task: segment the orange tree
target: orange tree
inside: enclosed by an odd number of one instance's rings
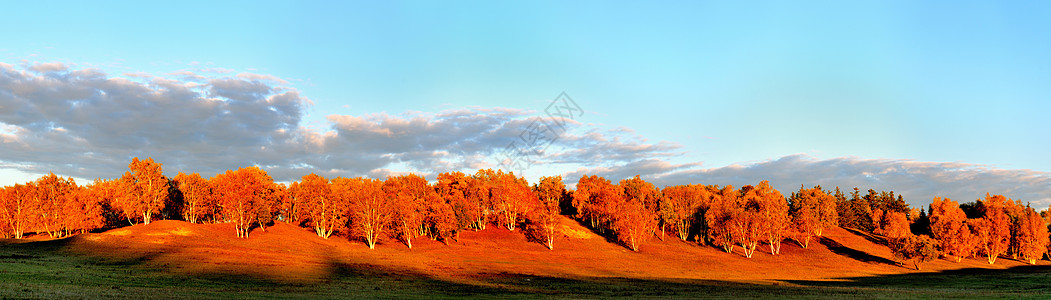
[[[533,231],[544,243],[549,250],[553,250],[553,242],[555,238],[555,233],[559,223],[558,218],[560,210],[559,201],[568,193],[560,175],[552,177],[541,177],[538,183],[534,185],[533,190],[539,199],[540,205],[532,213],[528,218],[535,227]]]
[[[956,261],[958,262],[973,251],[969,247],[969,230],[961,230],[966,216],[958,203],[947,198],[943,200],[939,197],[935,197],[931,205],[930,222],[930,228],[933,238],[938,240],[942,250],[947,254],[954,256]]]
[[[1046,251],[1049,243],[1049,239],[1047,225],[1037,212],[1026,205],[1025,209],[1017,222],[1017,230],[1015,234],[1019,243],[1018,252],[1025,260],[1031,264],[1035,264],[1036,260],[1041,259]]]
[[[346,221],[346,199],[349,197],[345,179],[338,179],[342,183],[337,188],[335,182],[331,182],[326,178],[312,173],[302,177],[296,185],[296,189],[292,192],[294,196],[289,195],[300,201],[301,212],[305,217],[307,225],[314,229],[315,233],[320,237],[327,239],[335,232],[344,228]]]
[[[660,208],[660,215],[664,224],[669,224],[676,232],[677,237],[684,241],[689,238],[691,227],[698,221],[697,216],[703,211],[708,210],[708,205],[707,200],[711,197],[707,187],[700,185],[680,185],[667,187],[662,190],[662,198]]]
[[[987,257],[989,263],[994,264],[996,259],[1007,251],[1011,237],[1010,226],[1011,228],[1011,222],[1004,210],[1006,198],[1000,195],[991,196],[987,195],[985,199],[981,201],[985,207],[985,214],[982,218],[986,221],[980,223],[980,231],[986,232],[979,244],[982,245],[983,252]]]
[[[498,214],[499,223],[507,229],[513,231],[516,229],[518,223],[522,222],[522,217],[539,205],[539,201],[524,178],[517,177],[512,173],[503,173],[498,171],[497,176],[492,194],[492,200],[494,209]]]
[[[208,181],[200,176],[198,173],[187,174],[180,172],[173,179],[183,198],[182,215],[185,220],[191,223],[197,223],[214,212],[215,200],[214,193]]]
[[[707,236],[710,242],[717,246],[721,247],[728,253],[732,253],[736,240],[735,233],[733,229],[733,222],[735,217],[739,214],[742,209],[740,198],[737,194],[732,185],[726,185],[713,198],[710,207],[705,214],[706,224],[708,225]]]
[[[391,219],[393,208],[383,191],[384,182],[379,180],[362,178],[358,177],[340,181],[339,185],[345,185],[349,197],[350,209],[348,210],[350,223],[353,227],[354,236],[361,237],[370,249],[374,249],[379,238]]]
[[[432,197],[436,197],[436,193],[422,177],[412,174],[407,175],[393,176],[387,178],[383,186],[384,193],[394,207],[392,225],[395,235],[400,237],[406,244],[408,248],[412,249],[412,238],[423,234],[426,211],[425,201]]]
[[[152,158],[141,160],[136,156],[129,165],[129,170],[120,179],[120,189],[119,196],[114,200],[113,207],[121,211],[131,224],[139,220],[146,224],[150,223],[155,215],[165,208],[168,203],[168,178],[162,174],[162,165],[154,162]]]
[[[218,174],[209,180],[215,189],[218,199],[220,218],[228,222],[234,223],[238,238],[248,238],[250,229],[255,222],[260,222],[258,205],[264,205],[268,202],[272,202],[278,195],[278,187],[267,173],[261,169],[253,166],[239,169],[235,171],[229,170],[222,174]]]

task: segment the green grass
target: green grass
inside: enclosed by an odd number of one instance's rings
[[[493,274],[481,277],[483,282],[477,285],[443,281],[409,271],[379,269],[373,266],[360,266],[332,263],[330,276],[320,283],[301,284],[285,283],[237,275],[215,274],[188,277],[174,274],[142,263],[145,259],[118,261],[69,254],[63,251],[64,240],[41,242],[0,244],[0,298],[315,298],[653,298],[990,298],[1051,298],[1051,267],[1020,267],[1007,270],[970,269],[946,272],[855,278],[840,282],[791,281],[797,286],[747,284],[710,280],[656,280],[621,278],[561,278],[530,276],[515,274]]]

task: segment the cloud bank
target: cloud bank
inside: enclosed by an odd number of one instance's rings
[[[57,63],[13,65],[0,63],[0,167],[32,173],[52,172],[83,178],[114,178],[123,173],[130,158],[150,156],[164,164],[167,172],[198,172],[205,176],[248,165],[264,166],[277,180],[290,181],[312,172],[330,176],[367,176],[380,178],[393,173],[411,171],[433,177],[437,172],[498,168],[496,156],[538,118],[539,112],[518,109],[476,107],[431,113],[415,112],[401,114],[329,115],[327,127],[312,129],[301,125],[305,110],[313,104],[285,80],[269,75],[210,69],[187,70],[160,76],[134,72],[115,77],[98,70]],[[804,184],[832,187],[892,190],[904,195],[914,205],[928,203],[934,195],[969,201],[989,192],[1033,202],[1042,207],[1051,204],[1051,173],[1024,170],[1008,170],[974,164],[846,157],[821,160],[800,153],[757,163],[705,169],[700,162],[676,163],[686,151],[680,144],[662,141],[651,142],[626,127],[607,130],[568,121],[570,129],[560,136],[557,143],[535,159],[534,166],[557,170],[573,170],[562,174],[569,184],[584,174],[597,174],[617,180],[638,174],[661,185],[692,183],[744,185],[767,179],[786,194]]]

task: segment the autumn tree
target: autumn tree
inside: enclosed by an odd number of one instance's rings
[[[73,178],[64,178],[56,176],[54,173],[50,173],[42,177],[35,182],[35,195],[37,204],[37,221],[39,226],[53,238],[64,237],[68,216],[72,213],[67,206],[72,206],[67,202],[76,201],[74,198],[79,190]]]
[[[36,185],[32,182],[24,184],[16,184],[12,186],[4,187],[0,194],[0,213],[3,217],[0,219],[5,220],[12,236],[16,239],[20,239],[24,237],[28,230],[36,223],[37,217],[36,209],[39,204],[36,197]]]
[[[930,230],[934,238],[939,241],[942,251],[949,255],[953,255],[958,262],[972,251],[969,247],[969,230],[961,230],[967,215],[959,207],[958,203],[947,198],[943,200],[939,197],[935,197],[931,205],[930,222]]]
[[[203,178],[197,173],[187,174],[179,172],[174,179],[176,185],[183,196],[182,215],[187,222],[194,223],[198,223],[205,217],[213,213],[216,199],[212,188],[208,180]]]
[[[251,226],[259,221],[259,212],[258,205],[263,205],[268,202],[272,202],[277,192],[277,186],[272,179],[264,170],[254,167],[239,168],[236,172],[229,170],[222,174],[218,174],[209,180],[214,188],[219,201],[220,217],[228,222],[233,222],[239,238],[248,238]]]
[[[909,221],[904,213],[900,212],[891,212],[883,214],[882,229],[878,234],[881,234],[890,239],[899,238],[911,234]]]
[[[92,185],[75,188],[65,205],[63,209],[66,212],[65,219],[62,223],[65,230],[65,235],[70,235],[77,231],[84,233],[98,228],[102,228],[105,224],[104,210],[102,202],[104,198],[98,196],[92,186]]]
[[[765,240],[769,245],[772,256],[780,253],[781,243],[784,238],[789,232],[790,221],[789,212],[789,206],[783,195],[778,191],[770,186],[768,181],[761,181],[760,184],[753,189],[745,196],[746,200],[756,201],[757,214],[761,232],[765,236]]]
[[[338,188],[326,178],[313,173],[302,177],[296,185],[295,196],[300,203],[308,225],[312,228],[318,236],[327,239],[336,231],[343,228],[346,223],[346,205],[350,195],[350,189],[348,179],[341,179],[340,192],[334,191]]]
[[[981,235],[980,245],[982,245],[983,253],[987,256],[989,264],[994,264],[996,259],[1007,251],[1011,236],[1010,228],[1011,223],[1004,209],[1006,198],[1000,195],[992,196],[987,195],[982,205],[986,207],[984,221],[979,223],[979,230],[985,233]]]
[[[545,245],[549,250],[553,250],[553,243],[559,223],[558,218],[560,210],[559,201],[568,193],[560,175],[552,177],[541,177],[538,183],[534,185],[533,191],[539,199],[540,205],[532,213],[529,218],[536,227],[535,231],[540,239],[542,239]]]
[[[895,239],[891,243],[891,249],[894,253],[895,258],[901,263],[912,262],[916,270],[921,270],[921,264],[937,258],[939,254],[937,247],[938,242],[926,235],[910,235]]]
[[[822,190],[820,185],[806,190],[801,184],[800,190],[792,194],[790,198],[791,205],[790,210],[793,223],[799,235],[803,248],[807,248],[810,240],[813,236],[821,236],[826,228],[830,228],[838,226],[838,219],[839,215],[836,206],[836,198],[832,195]]]
[[[1049,238],[1047,225],[1037,212],[1027,205],[1018,221],[1017,230],[1015,234],[1019,243],[1018,252],[1025,260],[1031,264],[1035,264],[1036,260],[1041,259],[1046,251],[1049,243]]]
[[[310,193],[303,194],[304,190],[300,186],[300,181],[290,183],[286,189],[285,197],[283,197],[280,206],[281,215],[287,223],[299,226],[304,220],[306,212],[304,210],[306,196]]]
[[[707,235],[709,240],[714,244],[721,247],[728,253],[732,252],[736,242],[736,238],[733,226],[734,219],[739,213],[743,209],[736,191],[730,184],[722,188],[714,197],[709,209],[705,212],[705,218],[708,225]]]
[[[609,180],[595,175],[590,176],[584,175],[578,182],[577,189],[573,195],[573,204],[578,213],[579,218],[590,223],[592,228],[602,233],[607,233],[614,228],[614,218],[622,207],[625,201],[621,186],[612,184]]]
[[[391,219],[393,210],[392,203],[390,203],[383,190],[384,182],[376,179],[359,178],[348,179],[344,181],[340,180],[340,185],[345,184],[350,201],[349,218],[353,224],[355,236],[362,238],[370,249],[374,249],[379,238]]]
[[[158,213],[168,205],[168,178],[162,174],[162,165],[154,162],[152,158],[141,160],[136,156],[129,165],[129,170],[120,179],[120,193],[113,204],[114,208],[119,209],[132,225],[136,220],[140,220],[148,225],[152,220],[154,215]]]
[[[497,176],[492,194],[492,201],[495,209],[499,216],[499,223],[507,229],[513,231],[524,215],[529,213],[532,209],[539,205],[539,201],[536,196],[531,190],[527,182],[524,178],[514,176],[512,173],[503,173],[498,171]]]
[[[475,207],[477,203],[468,200],[468,196],[471,192],[473,184],[473,178],[460,172],[451,172],[449,173],[442,173],[437,176],[438,181],[435,187],[436,191],[439,195],[450,207],[456,220],[456,227],[454,232],[459,232],[461,229],[474,228],[480,218],[478,214],[480,210]]]
[[[432,197],[437,197],[436,193],[422,177],[412,174],[407,175],[393,176],[387,178],[383,186],[384,193],[394,208],[394,218],[392,226],[395,234],[405,242],[408,248],[412,249],[412,238],[420,235],[424,227],[424,222],[426,211],[425,201]]]
[[[640,201],[623,201],[617,215],[614,219],[614,226],[618,240],[625,244],[633,251],[638,251],[639,246],[652,234],[652,230],[656,225],[656,218],[655,214],[646,208],[644,203]]]
[[[691,228],[697,221],[697,217],[700,213],[702,209],[707,209],[707,205],[706,200],[710,197],[708,189],[703,186],[697,185],[680,185],[667,187],[662,190],[662,197],[660,212],[664,224],[669,224],[681,240],[686,241],[689,236]]]
[[[624,194],[625,201],[635,201],[643,204],[643,208],[647,211],[647,214],[658,218],[657,214],[660,210],[659,204],[660,204],[661,193],[659,189],[651,183],[641,179],[640,175],[635,175],[634,177],[622,180],[618,184]],[[659,218],[651,223],[655,224],[651,231],[652,232],[660,231],[659,239],[664,240],[664,229],[666,225]]]

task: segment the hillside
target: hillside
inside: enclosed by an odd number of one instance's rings
[[[548,250],[540,244],[528,241],[523,234],[494,226],[482,231],[462,233],[456,241],[445,244],[430,240],[414,241],[414,249],[408,249],[400,242],[385,238],[373,251],[358,242],[335,236],[327,240],[318,237],[308,229],[281,223],[263,230],[255,229],[248,240],[236,238],[231,224],[195,224],[168,220],[70,237],[61,250],[76,255],[99,258],[107,262],[134,263],[135,267],[161,269],[180,275],[212,276],[235,275],[289,283],[323,282],[338,272],[376,272],[419,275],[440,280],[475,285],[490,285],[494,276],[517,275],[569,278],[593,278],[597,277],[671,280],[696,279],[771,284],[784,284],[793,281],[835,280],[843,278],[898,274],[918,272],[893,264],[891,252],[871,238],[839,228],[830,231],[820,240],[812,242],[809,249],[803,249],[793,242],[785,242],[780,255],[770,255],[762,245],[753,258],[748,259],[738,253],[728,254],[716,248],[681,241],[669,235],[662,241],[654,237],[635,252],[610,242],[570,219],[563,217],[561,229],[562,237],[556,240],[555,250]],[[1024,264],[1018,261],[1002,259],[992,266],[979,259],[969,259],[959,263],[941,259],[924,265],[924,272],[969,268],[1003,269]]]

